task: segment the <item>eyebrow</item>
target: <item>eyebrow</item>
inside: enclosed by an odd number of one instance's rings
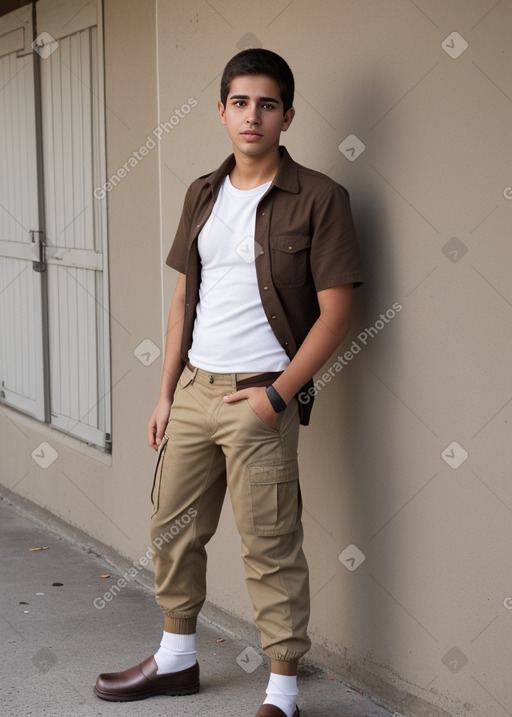
[[[281,102],[279,100],[272,97],[258,97],[259,101],[268,102],[272,102],[278,104]],[[233,100],[234,99],[239,99],[248,100],[251,98],[247,95],[232,95],[229,99]]]

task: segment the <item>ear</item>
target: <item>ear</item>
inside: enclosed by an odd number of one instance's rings
[[[286,131],[289,127],[295,115],[295,109],[292,107],[284,114],[283,119],[282,131]]]
[[[222,102],[219,99],[217,107],[220,118],[223,125],[226,125],[225,112],[225,108]]]

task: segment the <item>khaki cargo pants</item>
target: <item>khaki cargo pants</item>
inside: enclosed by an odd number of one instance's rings
[[[301,499],[298,477],[297,450],[299,423],[297,404],[294,399],[280,415],[276,430],[263,423],[245,399],[229,405],[223,402],[223,396],[236,391],[236,381],[251,374],[214,374],[187,366],[180,377],[156,468],[152,499],[151,535],[154,553],[156,600],[167,616],[178,620],[196,618],[206,598],[206,545],[216,530],[227,486],[241,540],[242,557],[255,620],[261,632],[262,647],[268,656],[277,660],[293,660],[302,656],[310,647],[307,631],[310,604],[308,569],[302,548]]]

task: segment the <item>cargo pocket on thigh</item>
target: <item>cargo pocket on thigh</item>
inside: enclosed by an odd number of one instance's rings
[[[296,458],[287,460],[272,461],[250,464],[248,468],[248,472],[254,533],[259,536],[275,536],[290,533],[297,529],[300,518],[300,498],[298,476],[298,466]]]
[[[164,434],[161,446],[158,454],[156,466],[155,468],[153,484],[151,492],[151,501],[153,505],[153,516],[158,509],[162,468],[163,458],[169,439],[166,433]]]

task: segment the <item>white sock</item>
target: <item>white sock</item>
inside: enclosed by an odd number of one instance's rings
[[[196,634],[190,634],[182,635],[164,631],[160,647],[154,656],[158,668],[157,675],[185,670],[194,665],[196,661]]]
[[[271,673],[267,689],[266,690],[267,697],[264,701],[264,704],[271,704],[279,708],[289,717],[293,717],[296,707],[296,700],[298,693],[296,676],[288,676]]]

